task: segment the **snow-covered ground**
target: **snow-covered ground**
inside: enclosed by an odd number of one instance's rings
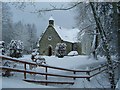
[[[69,88],[97,88],[95,87],[100,88],[108,88],[110,86],[108,81],[107,79],[107,75],[104,73],[98,75],[92,78],[90,82],[85,79],[76,79],[74,82],[76,83],[73,85],[52,85],[48,86],[35,84],[33,83],[29,83],[22,80],[23,78],[23,74],[21,74],[17,72],[16,72],[14,76],[8,77],[6,77],[0,78],[2,81],[2,88],[51,88],[55,87],[54,88],[58,87]],[[54,56],[48,57],[50,56],[41,56],[45,58],[47,64],[53,66],[66,68],[71,69],[81,69],[92,68],[104,63],[105,63],[106,59],[105,61],[104,57],[99,57],[98,59],[100,60],[94,60],[93,58],[89,58],[89,57],[84,55],[81,55],[77,56],[66,56],[63,58],[59,58]],[[69,75],[73,73],[69,72],[65,72],[58,70],[48,69],[48,72],[53,73],[57,73],[66,74],[64,75],[68,74]],[[19,59],[24,60],[32,62],[33,61],[29,58],[32,56],[28,55],[23,55],[25,56]],[[65,78],[61,79],[61,77],[54,77],[56,78],[49,77],[49,79],[56,80],[64,80],[66,81],[67,79],[66,80],[64,79]],[[40,68],[40,67],[35,69],[36,71],[40,71],[43,70],[44,72],[43,68]],[[45,77],[34,76],[34,78],[38,79],[42,79]],[[80,73],[76,73],[79,75],[80,75]],[[30,75],[29,77],[31,77]]]
[[[59,58],[55,56],[43,56],[41,57],[45,58],[47,64],[53,66],[65,68],[72,69],[78,69],[76,68],[80,69],[84,67],[83,66],[85,67],[89,66],[90,67],[94,67],[92,66],[96,64],[106,63],[104,62],[106,61],[104,57],[99,57],[98,59],[100,60],[96,60],[87,56],[83,55],[78,55],[80,56],[66,56],[63,58]],[[33,61],[29,58],[32,56],[28,55],[26,57],[26,54],[23,58],[19,58],[22,60],[31,61],[31,62]],[[91,65],[92,63],[93,65]]]
[[[28,83],[22,80],[22,77],[21,79],[16,77],[8,77],[10,78],[6,77],[2,77],[4,78],[0,78],[0,81],[1,79],[2,83],[0,83],[1,86],[2,84],[2,88],[53,88],[55,87],[49,86],[40,85],[32,83]]]

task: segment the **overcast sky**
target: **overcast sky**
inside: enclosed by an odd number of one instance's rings
[[[40,36],[41,32],[43,32],[46,28],[48,24],[49,17],[52,15],[55,21],[55,25],[56,24],[63,27],[68,28],[76,27],[75,26],[75,12],[73,10],[65,11],[53,11],[44,13],[41,15],[40,15],[36,13],[30,13],[32,10],[32,12],[36,10],[35,9],[49,8],[52,6],[50,6],[51,4],[57,7],[61,7],[61,5],[65,6],[69,4],[68,3],[58,2],[57,3],[49,2],[51,3],[47,2],[36,2],[35,5],[35,7],[32,6],[28,4],[26,8],[25,7],[24,12],[19,9],[18,9],[13,6],[11,6],[11,10],[13,14],[13,21],[16,22],[20,20],[24,23],[35,23],[35,24],[37,28],[37,35]]]

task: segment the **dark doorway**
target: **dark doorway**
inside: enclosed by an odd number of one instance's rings
[[[52,47],[50,45],[48,48],[48,56],[51,56],[52,54]]]

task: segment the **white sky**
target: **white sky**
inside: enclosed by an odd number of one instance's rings
[[[33,6],[27,5],[27,6],[24,12],[19,9],[17,9],[13,6],[11,6],[11,10],[13,14],[13,21],[16,22],[20,20],[24,23],[35,23],[35,24],[37,28],[38,33],[37,33],[39,37],[41,33],[41,32],[45,30],[48,24],[49,17],[52,15],[55,21],[55,25],[56,24],[63,27],[68,28],[76,27],[75,26],[75,14],[73,13],[76,13],[72,11],[74,10],[66,11],[53,11],[44,13],[41,15],[34,13],[29,13],[36,10],[35,9],[35,8],[38,9],[46,8],[50,8],[51,7],[50,4],[54,5],[58,7],[61,7],[61,5],[66,6],[64,5],[68,5],[68,3],[58,2],[59,3],[47,2],[36,2],[35,5],[36,7],[34,8]]]

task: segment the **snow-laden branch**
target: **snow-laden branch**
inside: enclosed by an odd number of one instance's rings
[[[95,25],[97,25],[95,23],[93,24],[91,24],[81,29],[80,30],[80,34],[81,34],[84,32],[82,31],[86,32],[83,30],[87,30],[86,29]]]
[[[49,8],[37,10],[33,12],[30,13],[39,13],[43,12],[56,11],[69,10],[74,8],[80,4],[81,3],[83,2],[78,2],[73,5],[69,7],[63,7],[63,6],[59,8],[58,8],[55,6],[51,4],[50,5],[52,8],[49,9]]]

